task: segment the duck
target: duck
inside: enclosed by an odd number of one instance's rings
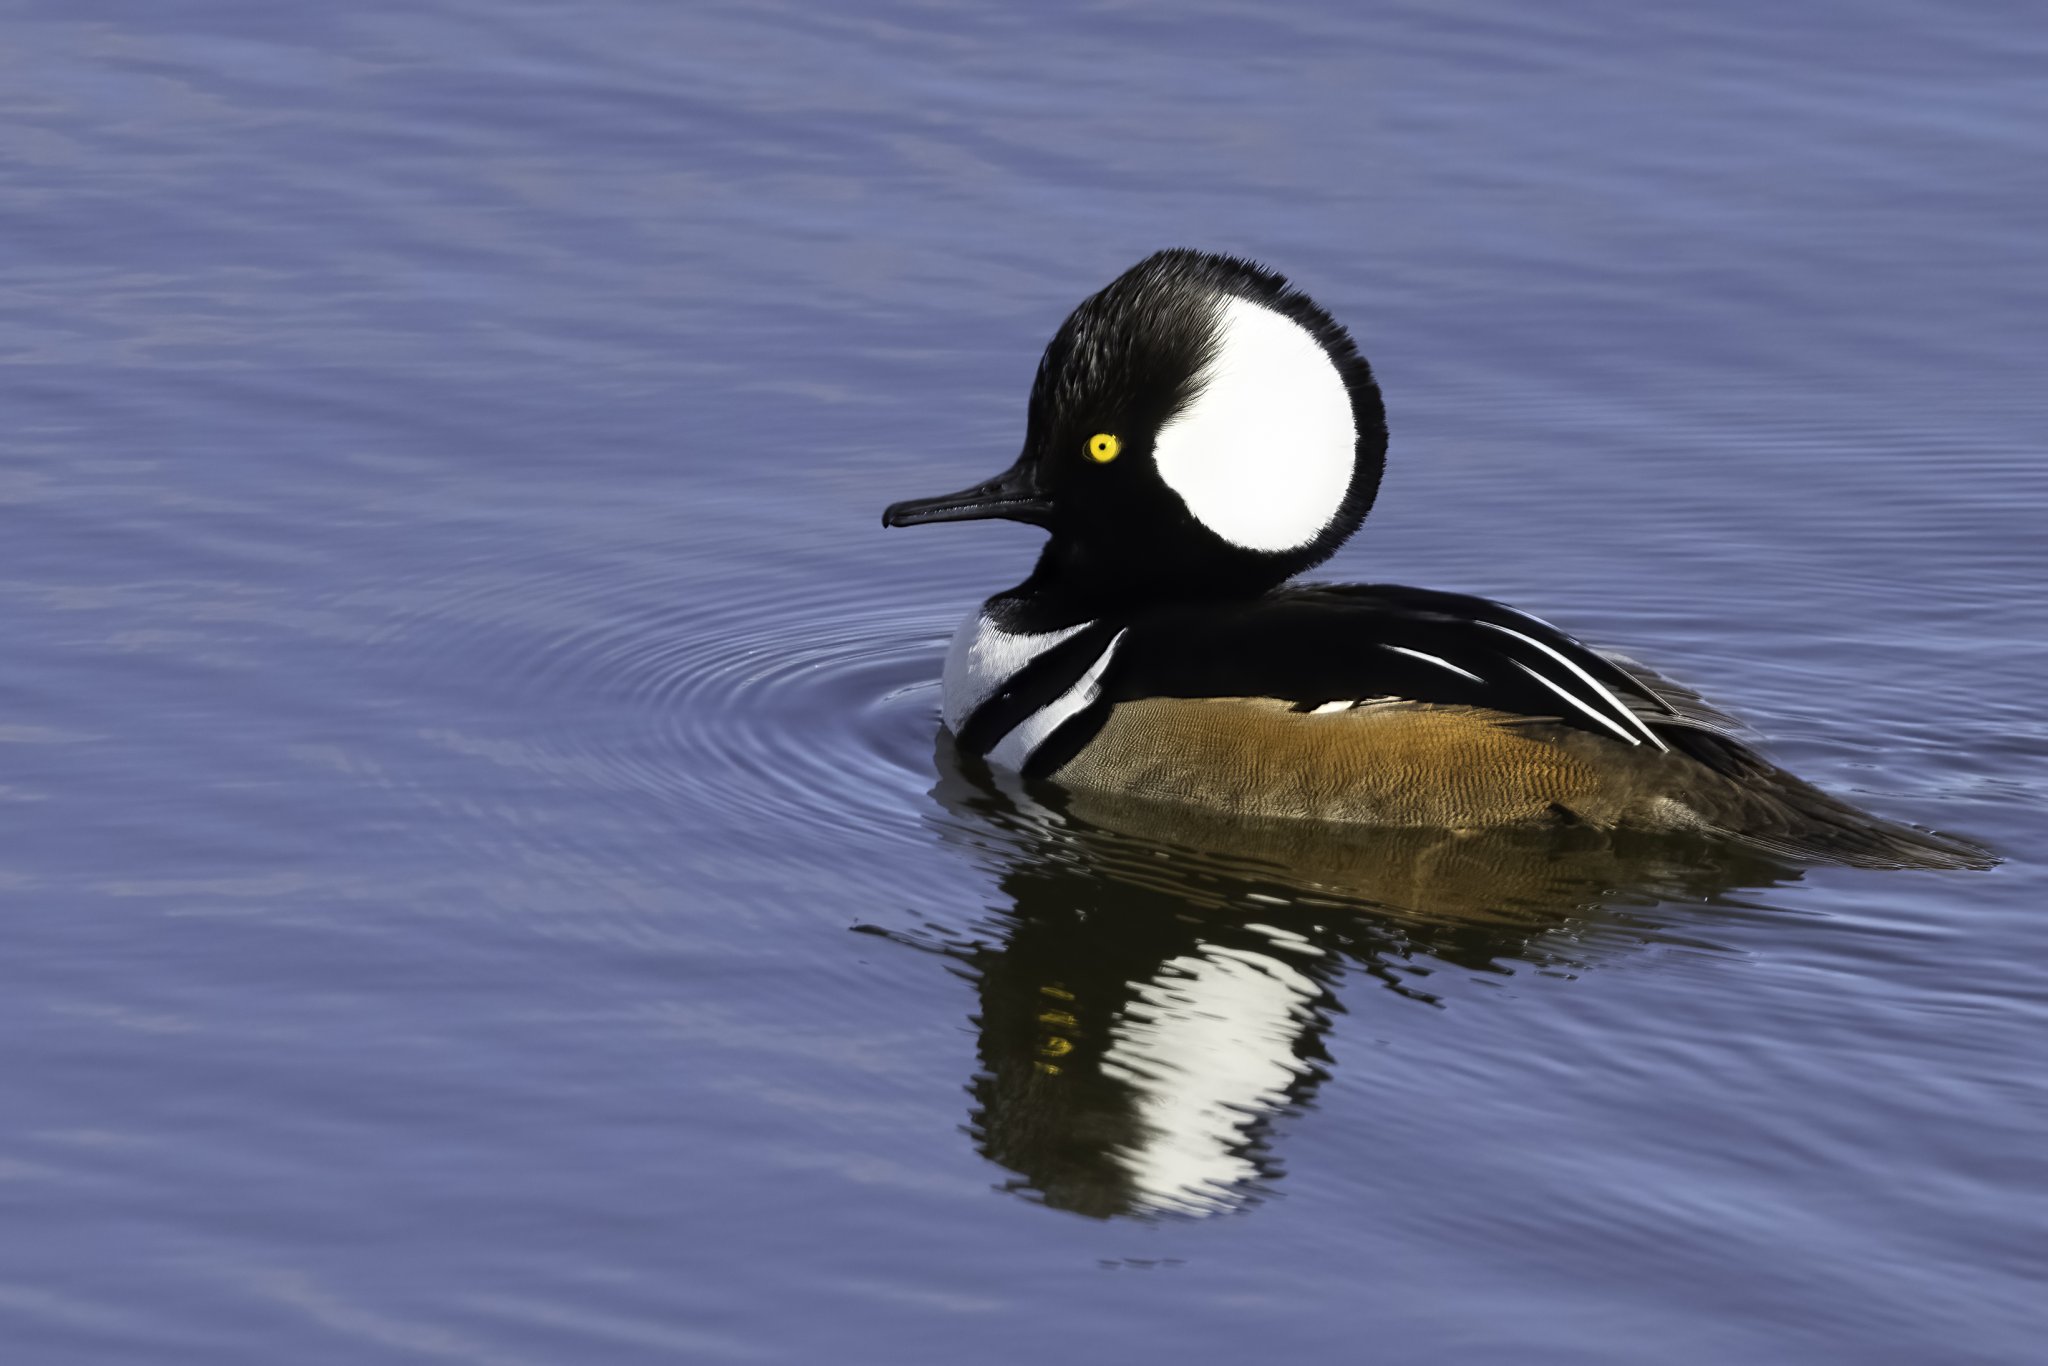
[[[1361,528],[1381,485],[1389,442],[1385,405],[1372,369],[1343,325],[1278,272],[1238,256],[1172,248],[1147,257],[1075,307],[1047,344],[1030,390],[1022,452],[1005,472],[953,494],[895,502],[883,514],[885,528],[1000,518],[1040,527],[1048,537],[1028,578],[975,608],[951,639],[940,684],[942,721],[961,754],[1023,783],[1261,819],[1303,820],[1386,830],[1567,826],[1727,838],[1788,859],[1866,867],[1975,869],[1996,860],[1975,842],[1874,816],[1795,777],[1761,755],[1743,725],[1692,690],[1626,655],[1590,647],[1541,618],[1484,597],[1388,584],[1301,582]]]

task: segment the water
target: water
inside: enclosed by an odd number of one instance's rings
[[[2048,25],[2024,6],[1445,6],[1042,10],[492,3],[245,5],[21,5],[0,19],[0,324],[8,435],[0,472],[0,877],[7,908],[0,960],[0,1339],[20,1362],[1337,1360],[2010,1363],[2038,1359],[2045,1226],[2042,673],[2048,664],[2041,65]],[[1246,251],[1287,270],[1353,326],[1386,387],[1395,439],[1380,507],[1335,573],[1492,594],[1660,663],[1757,723],[1787,765],[1884,812],[1988,839],[2009,861],[1989,875],[1797,870],[1699,852],[1310,837],[1019,806],[934,744],[941,642],[972,601],[1020,576],[1036,538],[1017,526],[880,532],[881,505],[992,474],[1014,454],[1035,353],[1074,301],[1166,243]]]

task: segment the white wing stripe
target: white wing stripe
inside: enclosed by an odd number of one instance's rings
[[[1511,660],[1518,668],[1584,713],[1600,723],[1632,746],[1640,746],[1640,740],[1622,728],[1612,719],[1591,707],[1582,700],[1569,693],[1560,685],[1518,660]]]
[[[1472,681],[1481,683],[1485,681],[1481,676],[1435,655],[1406,647],[1382,644],[1384,649],[1433,664],[1458,674]]]
[[[1533,646],[1563,665],[1575,676],[1615,709],[1616,714],[1630,723],[1659,750],[1668,752],[1668,748],[1640,718],[1608,689],[1566,656],[1538,639],[1494,622],[1480,621],[1479,625],[1511,636]],[[1517,661],[1519,666],[1563,696],[1569,696],[1553,683]],[[1581,702],[1579,707],[1598,717],[1612,729],[1621,730],[1611,719],[1599,714]],[[1623,730],[1622,735],[1633,743],[1640,742]]]

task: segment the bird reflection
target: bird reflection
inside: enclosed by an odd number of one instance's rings
[[[1035,788],[1026,793],[941,740],[934,828],[992,869],[1004,902],[969,928],[876,933],[957,959],[979,986],[979,1059],[969,1131],[986,1157],[1015,1175],[1006,1188],[1086,1216],[1215,1214],[1256,1201],[1282,1173],[1273,1151],[1275,1120],[1307,1108],[1332,1065],[1322,1043],[1342,985],[1358,974],[1424,1005],[1441,1004],[1428,979],[1447,968],[1507,973],[1526,965],[1566,973],[1645,944],[1685,939],[1688,914],[1670,906],[1795,879],[1797,871],[1745,850],[1576,829],[1542,832],[1371,831],[1298,822],[1255,822],[1183,807]]]

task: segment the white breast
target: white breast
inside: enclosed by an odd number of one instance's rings
[[[973,711],[1004,683],[1041,654],[1090,626],[1092,621],[1045,633],[1016,633],[1003,630],[990,619],[986,607],[979,608],[964,621],[952,639],[943,674],[942,716],[946,726],[957,734]]]
[[[988,760],[997,766],[1021,771],[1034,753],[1061,725],[1096,702],[1100,695],[1100,681],[1128,629],[1115,636],[1083,674],[1061,695],[1035,712],[1004,736],[988,753]]]

